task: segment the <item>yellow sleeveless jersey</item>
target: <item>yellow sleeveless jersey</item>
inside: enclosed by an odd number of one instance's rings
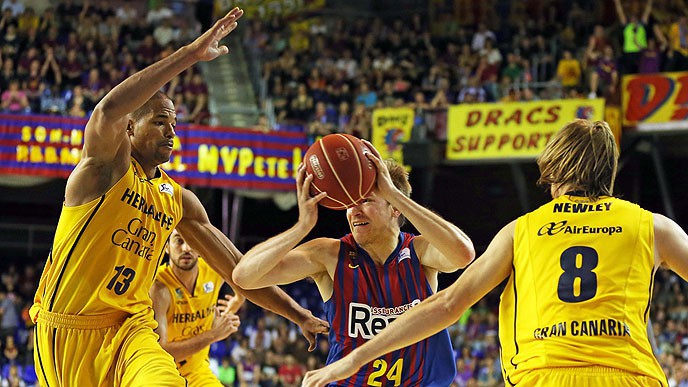
[[[667,380],[651,349],[646,331],[648,321],[654,274],[654,231],[652,214],[636,205],[621,199],[606,197],[592,203],[580,197],[564,195],[517,220],[514,238],[514,252],[512,273],[501,297],[499,330],[504,377],[507,383],[517,384],[529,370],[556,367],[600,366],[611,367],[655,378],[665,384]]]
[[[192,293],[179,281],[169,265],[164,265],[158,273],[156,279],[165,285],[171,294],[171,305],[167,312],[167,340],[171,342],[186,340],[211,329],[214,316],[214,309],[218,299],[219,291],[224,281],[221,276],[212,270],[203,259],[198,259],[199,270],[197,279]],[[209,346],[185,359],[176,359],[180,372],[183,376],[194,370],[207,365]]]
[[[63,206],[51,252],[42,275],[31,312],[34,322],[40,309],[63,314],[97,315],[120,311],[133,314],[151,307],[149,292],[170,234],[182,216],[182,188],[161,170],[158,178],[147,179],[140,165],[132,158],[130,167],[121,179],[105,194],[89,203],[72,207]]]

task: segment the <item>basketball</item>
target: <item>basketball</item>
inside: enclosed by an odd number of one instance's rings
[[[316,195],[321,192],[327,192],[327,197],[318,202],[325,207],[336,210],[342,210],[356,205],[362,201],[375,185],[376,169],[374,165],[364,154],[369,153],[375,154],[375,150],[371,150],[367,145],[357,138],[348,134],[331,134],[325,136],[310,146],[303,159],[306,165],[306,172],[313,175],[310,191],[311,195]]]

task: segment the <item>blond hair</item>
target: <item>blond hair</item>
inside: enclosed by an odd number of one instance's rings
[[[593,121],[578,119],[567,124],[553,136],[537,159],[540,175],[537,184],[545,186],[568,186],[569,190],[579,192],[581,195],[596,201],[602,196],[612,196],[618,163],[619,153],[613,134],[608,124],[604,121]]]

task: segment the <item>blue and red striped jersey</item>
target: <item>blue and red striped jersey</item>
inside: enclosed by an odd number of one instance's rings
[[[331,327],[329,335],[330,348],[327,363],[331,363],[343,357],[378,333],[402,313],[433,294],[413,245],[414,235],[401,232],[397,247],[383,265],[376,264],[364,249],[355,242],[351,233],[341,238],[337,267],[334,275],[332,296],[325,304],[325,311]],[[456,372],[451,343],[447,331],[443,330],[434,336],[402,349],[390,353],[364,366],[353,376],[329,386],[402,386],[445,387],[450,385]]]

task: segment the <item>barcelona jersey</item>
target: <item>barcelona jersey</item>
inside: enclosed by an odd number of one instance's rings
[[[333,280],[333,295],[325,304],[326,315],[331,327],[329,335],[330,347],[327,363],[331,363],[342,358],[374,336],[400,315],[433,294],[413,245],[414,235],[400,232],[398,245],[383,265],[376,264],[364,249],[357,245],[350,233],[341,239],[337,265]],[[455,375],[455,366],[452,347],[447,330],[443,330],[435,335],[410,346],[390,353],[365,365],[353,377],[331,384],[331,386],[428,386],[445,387],[450,385]]]

